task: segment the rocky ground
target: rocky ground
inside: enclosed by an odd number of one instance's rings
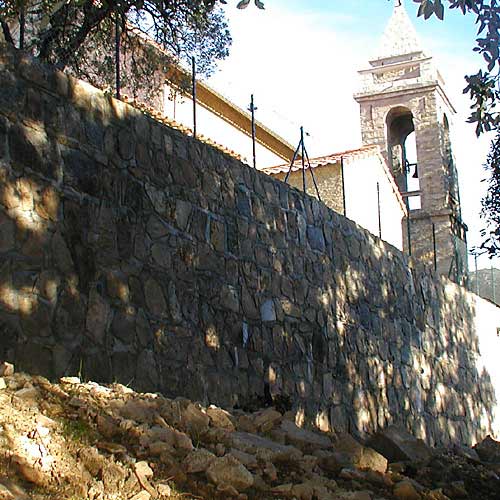
[[[393,500],[500,499],[500,443],[488,438],[473,449],[434,450],[395,426],[361,444],[351,436],[319,433],[297,427],[292,412],[282,413],[271,407],[252,412],[234,411],[228,412],[216,407],[206,408],[185,399],[170,400],[156,394],[140,394],[120,384],[104,386],[92,382],[82,383],[76,378],[65,378],[55,385],[42,377],[16,373],[11,365],[0,363],[0,500],[24,499],[43,500],[49,499],[90,500],[208,499],[225,498],[239,499],[358,500]]]

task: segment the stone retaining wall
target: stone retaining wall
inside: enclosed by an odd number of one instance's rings
[[[140,111],[111,98],[81,82],[41,66],[21,53],[8,50],[0,47],[0,355],[20,368],[52,377],[76,375],[105,382],[119,381],[144,391],[160,391],[169,396],[180,395],[223,405],[246,405],[254,396],[291,398],[299,420],[310,420],[322,429],[347,429],[362,435],[393,422],[401,422],[428,442],[473,441],[490,431],[495,394],[487,372],[477,372],[478,336],[475,327],[474,299],[463,289],[434,277],[428,270],[412,270],[404,255],[310,197],[143,115]]]

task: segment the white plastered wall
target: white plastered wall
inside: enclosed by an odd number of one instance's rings
[[[379,154],[371,154],[369,155],[352,157],[344,159],[344,178],[346,202],[346,216],[377,236],[379,235],[378,203],[377,194],[377,183],[379,184],[380,196],[381,235],[382,239],[399,249],[403,249],[402,230],[402,219],[404,215],[404,209],[401,205],[400,200],[395,192],[395,183],[391,181],[384,165],[383,160]]]
[[[492,385],[495,390],[497,403],[492,415],[493,421],[493,430],[495,439],[500,439],[500,308],[493,303],[472,293],[476,312],[475,319],[476,327],[479,343],[479,350],[480,354],[476,361],[476,366],[480,377],[483,373],[488,373],[491,380]],[[488,418],[487,414],[481,417],[486,421]]]
[[[233,151],[242,157],[242,161],[253,166],[252,139],[229,123],[202,106],[198,105],[196,110],[197,122],[197,134],[202,135],[221,145]],[[165,86],[164,97],[164,115],[191,129],[193,128],[193,106],[192,101],[189,96],[182,97],[178,96],[175,102],[169,98],[170,90],[168,86]],[[280,164],[285,161],[261,145],[257,143],[256,148],[256,161],[258,169]]]

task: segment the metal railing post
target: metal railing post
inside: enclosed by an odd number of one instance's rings
[[[408,250],[408,254],[411,258],[412,254],[412,246],[411,235],[410,220],[410,216],[409,211],[408,209],[407,218],[407,232]]]
[[[251,94],[251,101],[250,105],[251,117],[252,125],[251,123],[252,131],[252,142],[253,164],[253,168],[256,169],[256,131],[255,116],[255,112],[257,109],[254,105],[254,96],[255,95]]]
[[[195,57],[192,57],[192,87],[193,109],[193,137],[196,138],[197,134],[197,116],[196,111],[197,97],[196,74],[196,62]]]
[[[344,164],[344,158],[342,155],[341,160],[341,173],[342,191],[343,211],[343,215],[346,216],[346,192],[345,185]]]
[[[20,25],[19,38],[19,49],[24,50],[25,44],[25,31],[26,25],[25,8],[21,6],[19,20]]]
[[[380,185],[378,181],[376,185],[377,189],[377,200],[378,218],[379,238],[382,238],[382,231],[381,216],[381,212],[380,193]]]
[[[121,70],[120,66],[121,40],[121,34],[119,18],[118,12],[115,17],[115,72],[116,80],[115,84],[116,88],[116,98],[119,99],[121,98]]]
[[[436,234],[435,225],[433,222],[432,227],[433,247],[433,256],[434,266],[434,270],[437,271],[437,259],[436,240]]]
[[[475,264],[475,268],[476,286],[476,295],[479,295],[479,284],[478,265],[478,257],[476,253],[474,255]]]
[[[496,302],[496,289],[494,275],[494,269],[492,264],[491,266],[491,271],[492,289],[492,299],[495,304]]]
[[[306,193],[306,185],[305,166],[305,157],[304,148],[305,150],[304,143],[304,131],[302,125],[300,129],[301,135],[301,152],[302,170],[303,190],[304,193]]]

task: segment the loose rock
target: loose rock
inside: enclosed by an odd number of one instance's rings
[[[237,460],[233,457],[227,456],[222,458],[218,458],[212,462],[206,472],[208,478],[217,485],[229,485],[235,488],[239,492],[244,491],[252,486],[254,482],[252,474]]]

